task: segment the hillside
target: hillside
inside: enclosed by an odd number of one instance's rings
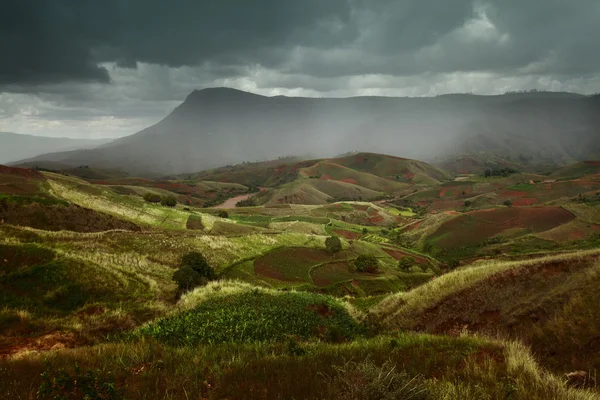
[[[0,164],[5,164],[33,157],[50,152],[59,152],[79,149],[94,148],[110,142],[113,139],[100,139],[96,140],[46,137],[12,133],[0,132]]]
[[[60,162],[74,166],[83,164],[98,168],[117,168],[139,176],[152,176],[195,172],[223,165],[276,158],[283,155],[306,154],[315,157],[325,157],[358,149],[413,158],[431,160],[467,153],[474,154],[484,153],[498,157],[521,157],[529,162],[551,162],[558,164],[587,159],[598,152],[600,121],[597,100],[584,96],[537,93],[497,96],[443,96],[428,98],[363,97],[339,99],[267,97],[224,88],[215,88],[192,92],[181,105],[159,123],[131,136],[116,140],[98,149],[47,154],[28,160],[43,165],[42,161]]]
[[[242,183],[251,187],[263,187],[263,192],[254,197],[258,204],[322,204],[343,200],[363,200],[367,201],[386,196],[391,196],[416,190],[423,186],[440,184],[451,179],[451,175],[424,162],[373,153],[356,153],[340,158],[309,160],[298,162],[294,159],[280,160],[224,167],[189,175],[180,175],[179,179],[193,180],[197,182],[204,180],[213,180],[224,182]]]
[[[600,369],[599,343],[596,334],[600,328],[600,316],[594,304],[599,298],[597,288],[600,276],[600,253],[596,250],[518,262],[479,262],[446,275],[410,292],[389,297],[376,308],[376,315],[387,325],[402,329],[408,329],[439,334],[447,334],[462,330],[483,333],[499,334],[524,340],[533,350],[546,366],[557,372],[563,373],[576,369]],[[579,323],[583,318],[587,324]]]
[[[337,399],[402,398],[437,400],[484,398],[526,400],[598,400],[600,396],[592,375],[577,373],[573,382],[562,373],[597,369],[597,301],[600,198],[595,191],[595,175],[547,184],[530,174],[489,177],[472,176],[466,181],[451,181],[446,173],[419,161],[360,152],[336,159],[286,160],[226,167],[188,176],[151,180],[117,174],[104,180],[94,179],[103,169],[83,168],[86,179],[68,174],[0,166],[0,392],[12,398],[159,398]],[[250,186],[205,179],[217,175],[271,186],[253,194],[260,206],[208,209],[206,201],[249,193]],[[203,281],[182,281],[186,257],[200,253],[212,274]],[[536,198],[541,204],[505,206],[490,202]],[[473,196],[490,196],[490,201],[465,208],[462,203]],[[173,196],[175,204],[152,201]],[[474,335],[502,333],[502,339]],[[429,184],[415,177],[429,177]],[[386,200],[368,202],[385,195]]]

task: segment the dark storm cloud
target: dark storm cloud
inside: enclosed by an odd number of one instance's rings
[[[217,77],[241,75],[246,67],[254,65],[290,73],[318,77],[334,77],[365,74],[409,75],[423,72],[502,71],[569,74],[590,73],[599,69],[600,3],[596,0],[501,0],[301,0],[216,1],[110,0],[20,0],[3,2],[0,8],[0,83],[6,90],[19,91],[21,85],[79,81],[110,82],[110,72],[101,64],[110,62],[122,67],[135,68],[139,62],[173,67],[201,66]]]
[[[211,62],[226,65],[237,65],[249,62],[270,63],[283,55],[277,48],[291,46],[329,47],[334,46],[353,35],[345,28],[349,26],[350,7],[346,0],[302,0],[219,1],[105,0],[21,0],[5,2],[0,6],[0,53],[5,61],[0,64],[0,83],[8,84],[73,81],[109,81],[108,70],[97,65],[102,62],[116,62],[121,66],[135,66],[138,61],[175,67],[186,65],[197,65]]]

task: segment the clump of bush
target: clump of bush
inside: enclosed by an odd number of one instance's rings
[[[161,205],[168,207],[175,207],[177,204],[177,200],[172,196],[163,196],[160,201]]]
[[[357,271],[360,272],[377,273],[379,266],[377,258],[371,255],[361,255],[354,261],[354,265]]]
[[[415,262],[415,258],[410,256],[405,256],[400,259],[398,264],[399,268],[405,272],[410,272],[410,269],[414,266]]]
[[[221,218],[229,218],[229,216],[228,212],[224,210],[221,210],[218,212],[218,216]]]
[[[256,205],[254,200],[251,198],[247,198],[249,199],[241,200],[236,203],[236,207],[253,207]]]
[[[173,275],[173,279],[178,285],[180,292],[188,291],[196,287],[205,285],[211,280],[215,278],[215,273],[213,268],[208,263],[205,257],[200,252],[190,252],[182,257],[181,266]]]
[[[143,198],[146,202],[153,203],[160,203],[161,201],[161,196],[157,195],[159,194],[151,193],[147,193],[145,194],[144,194]]]
[[[336,253],[342,250],[342,244],[340,239],[336,236],[331,236],[325,239],[325,246],[328,251],[332,253]]]

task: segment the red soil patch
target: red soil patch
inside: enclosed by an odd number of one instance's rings
[[[445,212],[444,213],[444,214],[451,215],[459,215],[462,213],[455,211],[447,211]]]
[[[446,194],[448,190],[448,188],[444,188],[440,191],[439,196],[441,197],[445,197]]]
[[[369,207],[368,205],[363,205],[353,204],[352,206],[355,210],[360,211],[366,211],[370,208]]]
[[[28,179],[41,180],[45,180],[44,176],[38,171],[27,169],[21,168],[11,167],[0,165],[0,174],[4,174],[13,175],[21,177]]]
[[[417,204],[421,207],[427,206],[430,203],[426,201],[419,201]]]
[[[517,228],[529,229],[534,232],[542,232],[556,227],[571,221],[576,218],[572,214],[560,207],[513,207],[509,208],[498,208],[471,212],[445,222],[432,237],[441,239],[436,244],[442,248],[450,248],[476,245],[488,238],[499,234],[508,229]]]
[[[500,195],[508,197],[523,197],[527,195],[527,193],[522,191],[505,190],[500,193]]]
[[[38,192],[38,188],[36,184],[30,183],[26,183],[22,182],[19,183],[0,184],[0,193],[4,194],[13,195],[34,194]]]
[[[378,215],[379,216],[369,218],[369,222],[372,224],[376,224],[381,222],[385,219],[382,216]]]
[[[435,201],[431,204],[430,209],[431,210],[443,211],[446,210],[454,210],[459,208],[463,206],[464,205],[464,201],[458,200],[448,200],[446,201]]]
[[[424,221],[419,221],[405,228],[406,231],[411,231],[420,227],[423,222]]]
[[[331,259],[331,255],[327,252],[323,250],[308,248],[284,248],[267,254],[259,258],[254,261],[254,270],[257,275],[281,281],[290,282],[305,282],[304,274],[308,275],[308,272],[312,266],[326,262]]]
[[[335,229],[337,230],[332,230],[333,233],[346,239],[351,240],[356,240],[360,238],[361,236],[360,234],[355,232],[341,229]]]
[[[535,198],[521,198],[523,199],[515,200],[513,203],[514,206],[522,207],[525,206],[529,206],[534,205],[539,203],[539,200]]]
[[[385,248],[381,249],[396,260],[400,260],[405,257],[413,257],[418,264],[428,264],[428,260],[424,257],[412,254],[401,250]]]
[[[404,176],[406,179],[411,180],[413,179],[415,175],[413,173],[409,172],[407,172]]]
[[[600,161],[584,161],[585,164],[589,166],[600,166]]]
[[[569,232],[569,237],[570,239],[575,241],[579,240],[583,240],[586,236],[584,232],[576,231],[571,231],[573,232]]]
[[[348,178],[340,180],[340,182],[350,183],[351,184],[358,185],[358,181],[354,179]]]
[[[320,305],[314,304],[308,307],[309,310],[311,310],[324,317],[329,317],[333,315],[335,314],[330,310],[328,306],[324,304]]]
[[[323,180],[333,180],[333,177],[329,175],[323,174],[325,175],[322,175],[320,179]]]
[[[363,274],[350,272],[348,262],[338,262],[336,263],[330,263],[315,269],[311,271],[311,277],[316,287],[326,287],[334,284],[338,282],[350,280],[355,278],[358,276]],[[358,286],[358,282],[353,280],[352,286]],[[364,274],[366,276],[369,274]]]

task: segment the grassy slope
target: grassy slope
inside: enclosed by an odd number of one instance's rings
[[[428,332],[444,333],[456,329],[466,329],[514,336],[526,340],[543,359],[545,364],[561,372],[576,369],[600,369],[600,360],[593,349],[597,344],[594,333],[600,329],[598,311],[594,305],[597,294],[596,286],[600,275],[599,250],[591,250],[514,262],[479,262],[447,274],[411,291],[391,296],[376,305],[373,311],[376,319],[391,328],[424,330]],[[582,353],[577,348],[586,348]]]
[[[391,192],[404,189],[408,186],[407,184],[385,179],[372,174],[358,171],[327,161],[319,162],[308,168],[301,169],[300,174],[305,177],[314,176],[322,176],[332,180],[343,181],[361,186],[365,188],[380,192]]]
[[[375,191],[356,185],[350,183],[335,181],[316,179],[301,179],[257,195],[256,200],[261,204],[266,205],[286,203],[297,204],[318,205],[341,199],[366,200],[377,198],[385,193]]]
[[[600,165],[591,165],[583,162],[568,165],[551,174],[551,179],[571,179],[580,178],[586,175],[595,174],[600,172]]]
[[[447,172],[426,163],[419,161],[372,153],[358,153],[351,156],[335,159],[331,159],[334,163],[381,177],[389,179],[396,179],[397,176],[406,181],[412,181],[413,177],[406,176],[407,172],[413,175],[420,174],[425,175],[437,181],[446,181],[451,179],[451,175]]]

